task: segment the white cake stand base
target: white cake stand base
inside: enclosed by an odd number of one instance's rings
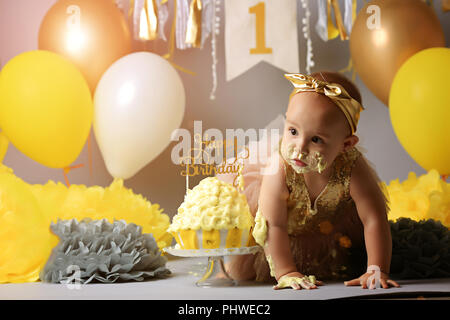
[[[174,246],[165,248],[163,250],[171,255],[183,257],[208,257],[208,264],[202,277],[196,283],[197,286],[202,287],[216,287],[235,286],[239,283],[231,277],[226,271],[224,263],[224,256],[254,254],[263,248],[258,246],[237,248],[217,249],[180,249]]]

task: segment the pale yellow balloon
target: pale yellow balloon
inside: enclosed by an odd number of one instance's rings
[[[181,125],[185,110],[185,91],[183,83],[177,71],[167,60],[156,54],[148,52],[135,52],[119,59],[104,73],[98,84],[94,97],[95,110],[93,127],[96,139],[108,171],[114,178],[129,179],[137,173],[167,148],[171,141],[172,133]]]
[[[6,136],[13,145],[27,156],[44,165],[53,168],[62,168],[70,165],[79,155],[87,139],[92,122],[93,114],[93,107],[92,98],[87,84],[80,71],[67,59],[55,53],[47,51],[36,50],[20,54],[9,61],[3,69],[0,79],[0,126]]]
[[[450,174],[450,53],[450,48],[432,48],[421,51],[410,58],[401,66],[394,79],[390,93],[389,102],[390,116],[394,130],[401,144],[413,159],[426,170],[436,169],[442,175]]]

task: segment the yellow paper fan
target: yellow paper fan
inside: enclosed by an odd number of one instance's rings
[[[72,185],[68,188],[64,184],[51,181],[44,185],[37,184],[30,185],[14,175],[13,170],[0,163],[0,283],[13,282],[28,282],[37,281],[41,270],[48,258],[52,249],[58,244],[58,238],[50,232],[50,223],[59,220],[90,218],[94,220],[106,219],[112,223],[116,220],[121,220],[141,226],[143,233],[152,233],[160,249],[170,245],[173,237],[167,232],[171,219],[165,214],[158,204],[153,204],[142,196],[123,186],[123,180],[114,180],[112,184],[105,188],[97,186],[87,187],[83,185]]]
[[[34,195],[30,192],[29,185],[14,175],[3,167],[0,170],[0,283],[16,283],[37,281],[39,278],[39,272],[46,262],[56,241],[57,237],[51,234],[49,230],[49,226],[45,223],[45,218]]]
[[[389,185],[384,185],[387,190],[390,202],[390,210],[388,216],[389,219],[394,221],[402,217],[410,218],[416,221],[430,218],[441,221],[445,226],[450,227],[450,185],[441,179],[439,173],[435,170],[430,170],[427,174],[417,177],[415,173],[410,172],[407,180],[400,183],[398,179],[391,181]]]
[[[56,222],[58,218],[63,220],[76,219],[80,221],[84,218],[90,218],[94,220],[107,219],[111,224],[115,220],[124,220],[128,223],[133,223],[142,227],[144,233],[152,233],[157,242],[159,249],[170,245],[173,237],[166,231],[170,224],[170,220],[169,216],[165,214],[158,204],[153,204],[148,200],[139,194],[135,194],[131,189],[124,187],[122,179],[115,179],[110,186],[105,188],[98,186],[88,187],[84,185],[72,185],[68,188],[61,183],[57,183],[50,181],[44,185],[32,185],[31,188],[33,192],[39,200],[40,204],[44,209],[48,225],[52,222]]]

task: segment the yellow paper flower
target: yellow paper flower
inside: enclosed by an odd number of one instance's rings
[[[441,221],[443,225],[450,229],[450,183],[442,183],[442,191],[437,190],[430,192],[430,207],[428,212],[427,217],[432,219]]]
[[[450,188],[449,184],[442,180],[436,170],[431,170],[418,178],[414,172],[410,172],[406,181],[400,183],[398,179],[391,181],[389,185],[383,185],[387,190],[389,201],[390,210],[388,216],[389,219],[394,221],[402,217],[409,218],[418,221],[431,218],[440,221],[449,228],[450,226]]]
[[[34,195],[30,192],[29,185],[14,175],[12,174],[12,170],[7,170],[1,165],[0,172],[0,283],[11,283],[32,282],[38,280],[40,271],[45,264],[53,248],[53,244],[57,242],[57,237],[51,234],[44,216]]]
[[[90,218],[94,220],[105,219],[112,223],[116,220],[124,220],[128,223],[133,223],[142,227],[142,233],[152,233],[159,248],[170,246],[173,237],[167,232],[171,219],[165,214],[158,204],[152,204],[144,197],[123,186],[123,180],[114,180],[112,184],[105,188],[97,186],[89,187],[82,185],[71,185],[68,189],[64,184],[51,181],[44,185],[37,184],[30,185],[14,175],[13,170],[0,163],[0,283],[13,282],[30,282],[38,280],[40,271],[45,264],[52,250],[58,244],[58,238],[50,232],[50,223],[59,220]]]
[[[61,183],[57,183],[50,181],[44,185],[32,185],[31,188],[45,212],[48,223],[56,222],[58,218],[64,220],[75,218],[80,221],[84,218],[90,218],[94,220],[105,219],[112,223],[115,220],[124,220],[128,223],[135,223],[143,228],[143,233],[152,233],[157,242],[159,249],[170,245],[172,240],[172,236],[166,232],[170,222],[170,218],[165,214],[158,204],[153,204],[141,195],[133,193],[133,191],[123,186],[123,180],[119,179],[115,179],[110,186],[105,188],[98,186],[88,187],[84,185],[72,185],[68,188]]]

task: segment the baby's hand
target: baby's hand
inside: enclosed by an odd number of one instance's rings
[[[360,286],[364,289],[370,288],[368,289],[375,289],[377,284],[376,285],[376,280],[374,277],[374,273],[370,272],[367,272],[358,278],[348,281],[347,281],[343,283],[347,286],[357,286],[362,285]],[[380,277],[379,281],[381,285],[384,289],[387,289],[392,286],[395,287],[401,287],[398,283],[393,280],[389,279],[389,275],[383,272],[380,272]],[[368,278],[373,277],[372,280]]]
[[[315,289],[318,287],[315,285],[324,285],[321,281],[316,280],[314,276],[305,276],[298,272],[291,272],[279,278],[277,285],[272,288],[276,290],[286,288],[291,288],[295,290],[299,290],[303,288],[306,289]]]

